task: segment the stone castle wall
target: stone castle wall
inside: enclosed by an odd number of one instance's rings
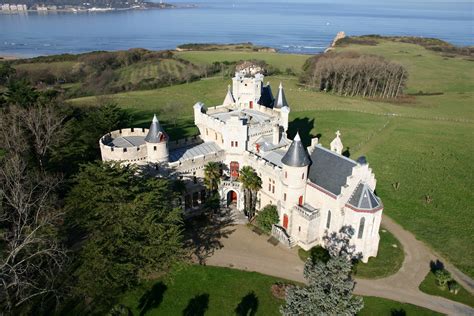
[[[113,131],[103,136],[99,141],[102,159],[104,161],[114,161],[133,162],[138,164],[146,162],[147,158],[147,149],[145,144],[139,146],[122,148],[110,146],[108,145],[113,139],[124,136],[141,136],[145,137],[148,133],[148,129],[142,128],[129,128]]]

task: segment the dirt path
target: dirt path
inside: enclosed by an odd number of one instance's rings
[[[429,248],[419,241],[409,232],[405,230],[388,217],[384,216],[383,225],[396,236],[404,247],[405,259],[401,269],[395,274],[386,278],[375,280],[369,280],[357,279],[355,293],[362,295],[381,297],[420,306],[449,315],[474,315],[474,309],[462,304],[439,297],[429,295],[419,291],[418,287],[430,270],[430,260],[444,260],[435,254]],[[225,238],[221,239],[222,247],[215,251],[213,255],[206,259],[206,264],[211,265],[228,267],[257,272],[300,282],[304,282],[303,275],[303,263],[299,258],[296,249],[288,249],[280,245],[274,245],[268,242],[268,236],[258,235],[245,226],[238,225],[233,227],[235,230]],[[448,269],[453,272],[453,276],[459,283],[468,288],[467,284],[463,278],[459,278],[456,272],[447,265]]]

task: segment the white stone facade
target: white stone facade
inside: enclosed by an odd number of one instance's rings
[[[234,78],[232,87],[225,96],[223,105],[208,107],[199,102],[194,105],[194,119],[201,136],[185,141],[170,141],[165,137],[158,143],[130,139],[126,150],[115,147],[123,143],[119,136],[139,136],[149,138],[147,129],[127,129],[104,136],[100,141],[103,160],[119,160],[129,163],[156,165],[158,170],[166,170],[166,175],[188,180],[189,195],[184,198],[185,209],[197,209],[205,199],[202,183],[204,166],[210,161],[222,162],[224,178],[219,189],[223,206],[233,204],[242,212],[244,208],[244,196],[242,186],[238,179],[239,171],[244,165],[253,167],[262,180],[262,188],[258,193],[257,209],[270,204],[276,205],[280,216],[280,223],[273,228],[273,235],[289,246],[297,245],[306,250],[323,243],[323,238],[326,234],[339,231],[342,226],[350,225],[355,231],[352,242],[362,254],[364,263],[369,257],[378,255],[379,231],[383,208],[382,202],[374,194],[376,183],[375,176],[364,159],[352,160],[341,155],[343,149],[339,131],[330,149],[323,148],[315,137],[308,148],[302,147],[298,136],[292,141],[286,137],[290,109],[285,100],[282,107],[277,107],[263,101],[264,90],[270,86],[263,86],[263,75],[257,74],[253,78],[239,72]],[[167,151],[165,155],[155,155],[158,146]],[[154,127],[150,128],[166,135],[159,125]],[[279,88],[279,96],[283,96],[283,88]]]

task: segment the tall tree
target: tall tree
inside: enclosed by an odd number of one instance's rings
[[[220,183],[221,175],[221,167],[220,163],[216,162],[210,162],[205,165],[204,170],[204,183],[210,194],[211,193],[215,193],[217,190]]]
[[[59,234],[62,218],[55,192],[60,182],[60,175],[46,173],[40,169],[35,159],[38,147],[34,136],[32,136],[28,121],[34,114],[36,122],[47,122],[51,115],[55,116],[53,107],[43,111],[35,111],[37,104],[21,104],[13,103],[0,111],[0,147],[3,151],[0,157],[0,308],[11,313],[28,313],[34,305],[41,307],[46,300],[57,296],[58,277],[63,269],[67,260],[66,252],[60,240]],[[49,125],[43,125],[42,131],[38,131],[38,136],[51,133],[50,142],[56,137]],[[48,153],[49,148],[47,145],[42,153],[45,157]],[[32,112],[25,110],[23,106],[29,106]],[[57,133],[59,128],[54,127]]]
[[[262,181],[261,179],[253,168],[249,166],[244,166],[240,172],[239,179],[243,185],[245,197],[245,208],[247,212],[248,217],[251,218],[255,215],[256,201],[256,197],[258,192],[262,186]]]
[[[363,307],[363,301],[361,297],[354,297],[352,293],[355,285],[352,275],[353,249],[349,244],[351,230],[345,228],[338,234],[327,236],[326,245],[331,256],[328,261],[322,260],[314,260],[310,258],[306,261],[304,272],[304,276],[309,285],[303,287],[297,286],[292,287],[287,291],[286,304],[280,308],[281,313],[288,316],[305,315],[356,315]]]
[[[74,274],[77,279],[74,293],[79,297],[90,300],[95,307],[110,307],[120,294],[136,285],[152,273],[166,273],[171,266],[182,258],[181,223],[181,214],[174,202],[176,196],[172,190],[172,183],[164,179],[144,177],[137,175],[137,169],[130,167],[123,167],[116,164],[96,163],[83,166],[67,199],[67,214],[68,224],[84,237],[76,243],[81,246],[78,255],[78,267]]]

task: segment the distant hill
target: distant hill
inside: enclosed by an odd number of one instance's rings
[[[26,4],[29,9],[34,8],[40,6],[54,6],[61,7],[68,6],[90,8],[94,7],[99,8],[129,8],[134,6],[138,6],[162,8],[174,7],[173,5],[165,3],[157,3],[149,2],[141,0],[129,0],[131,1],[123,0],[39,0],[5,0],[5,3],[18,4]]]

